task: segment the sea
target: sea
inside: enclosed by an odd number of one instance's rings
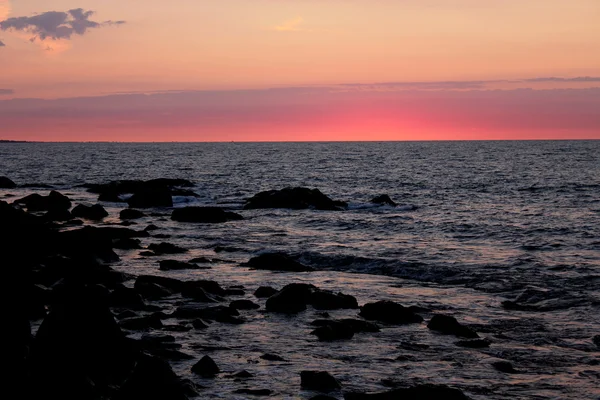
[[[184,279],[215,279],[224,286],[245,287],[245,298],[258,302],[263,308],[243,313],[248,322],[236,326],[214,323],[207,330],[171,333],[193,359],[172,362],[175,372],[202,385],[201,398],[243,399],[253,396],[232,393],[239,388],[271,389],[273,398],[308,399],[317,393],[300,388],[300,370],[327,370],[341,382],[345,391],[385,391],[393,387],[429,383],[455,386],[474,399],[600,399],[600,345],[592,339],[600,333],[600,141],[466,141],[462,142],[214,143],[0,143],[0,176],[10,177],[20,188],[0,190],[0,200],[8,201],[34,192],[45,194],[52,188],[70,197],[74,203],[97,203],[97,197],[80,185],[125,179],[182,178],[194,181],[197,197],[175,197],[175,206],[208,205],[229,208],[243,215],[244,220],[218,224],[181,224],[169,220],[169,209],[158,209],[136,223],[140,229],[151,223],[160,227],[160,236],[141,239],[144,245],[164,241],[191,249],[187,254],[167,257],[183,260],[204,256],[218,261],[208,270],[159,272],[158,259],[141,256],[138,251],[118,251],[122,260],[111,266],[126,273],[163,275]],[[311,332],[310,322],[323,316],[312,308],[294,317],[264,313],[264,302],[251,295],[257,287],[265,285],[280,288],[291,282],[305,282],[355,296],[361,304],[385,299],[420,308],[426,321],[435,313],[451,315],[492,341],[489,348],[472,349],[456,346],[456,337],[439,335],[422,324],[384,326],[380,333],[358,334],[350,341],[320,342]],[[349,202],[347,211],[267,209],[243,210],[244,201],[260,191],[297,186],[316,188],[333,199]],[[241,265],[257,253],[282,251],[317,270],[309,273],[283,273],[250,270]],[[210,355],[224,372],[215,379],[202,379],[190,373],[190,367],[203,355]],[[101,203],[110,214],[100,225],[120,225],[118,213],[127,204]],[[507,374],[494,369],[493,362],[509,361],[519,373]],[[371,198],[387,193],[399,206],[372,204]],[[231,378],[229,374],[245,369],[255,376],[246,382]],[[330,311],[332,318],[357,317],[357,310]],[[270,362],[258,358],[262,353],[275,353],[286,361]],[[173,309],[184,300],[176,298],[160,302],[166,310]],[[329,395],[341,399],[341,391]],[[520,307],[506,307],[507,301]]]

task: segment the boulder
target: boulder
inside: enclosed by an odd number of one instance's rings
[[[327,372],[323,371],[301,371],[301,387],[304,389],[313,390],[323,392],[329,392],[341,389],[341,384],[331,375]]]
[[[270,297],[266,302],[266,311],[294,314],[306,310],[312,291],[317,288],[311,284],[293,283],[287,285],[278,292]]]
[[[498,362],[493,362],[492,365],[495,369],[501,372],[509,374],[514,374],[519,373],[519,371],[515,369],[511,363],[507,361],[496,361]]]
[[[371,203],[378,204],[388,205],[393,206],[397,206],[397,202],[396,204],[387,194],[383,194],[375,197],[371,199]]]
[[[43,196],[36,193],[32,194],[20,199],[15,200],[14,203],[25,206],[30,212],[35,211],[46,211],[60,209],[67,210],[71,208],[71,202],[69,198],[56,191],[51,191],[48,196]]]
[[[172,207],[173,203],[171,190],[167,187],[158,187],[146,188],[144,187],[135,192],[127,201],[130,208],[143,208],[166,207]]]
[[[266,353],[262,355],[258,358],[268,361],[276,361],[281,362],[286,361],[284,358],[278,355],[269,353]]]
[[[350,295],[346,295],[342,293],[337,293],[321,290],[316,290],[311,293],[309,305],[310,303],[316,310],[325,310],[348,309],[358,309],[359,307],[356,298]]]
[[[145,216],[146,215],[142,212],[138,210],[129,208],[130,209],[125,209],[121,211],[120,210],[119,216],[121,220],[132,220],[141,218]]]
[[[142,248],[140,239],[127,238],[123,238],[121,239],[117,239],[117,240],[113,242],[113,248],[124,250],[129,250],[140,249]]]
[[[162,400],[166,399],[181,400],[187,400],[188,389],[183,384],[170,367],[169,363],[157,357],[142,355],[138,360],[131,375],[116,394],[114,400]]]
[[[70,211],[67,209],[62,209],[58,208],[60,209],[52,209],[48,211],[44,214],[44,218],[49,221],[55,221],[59,222],[70,221],[74,218]]]
[[[380,301],[373,303],[368,303],[361,307],[360,316],[368,320],[374,320],[390,324],[400,324],[419,323],[423,321],[422,317],[414,313],[410,309],[392,301]]]
[[[75,206],[71,212],[74,217],[87,219],[92,220],[97,220],[95,221],[101,220],[109,215],[106,211],[101,205],[97,204],[90,206],[80,204]]]
[[[271,190],[258,193],[247,201],[244,207],[246,209],[284,208],[295,209],[306,209],[311,208],[319,210],[340,210],[346,207],[345,203],[334,201],[325,195],[317,189],[310,189],[302,187],[289,187],[281,190]]]
[[[0,189],[12,189],[17,187],[17,185],[10,179],[4,176],[0,176]]]
[[[411,387],[396,389],[387,392],[371,393],[344,393],[344,400],[395,400],[399,399],[406,400],[424,400],[428,399],[461,400],[467,400],[469,399],[461,390],[443,385],[424,384]]]
[[[311,334],[316,335],[320,341],[348,340],[353,338],[354,334],[354,331],[350,325],[341,321],[327,320],[318,320],[323,322],[320,326],[311,332]]]
[[[171,217],[171,219],[178,222],[201,223],[221,223],[230,221],[243,220],[242,216],[233,212],[229,212],[217,207],[186,207],[173,210]]]
[[[245,264],[243,265],[253,269],[264,270],[290,272],[305,272],[312,271],[315,269],[304,265],[294,260],[287,255],[282,253],[265,253],[252,258]]]
[[[249,300],[235,300],[230,303],[229,307],[238,310],[250,310],[259,309],[260,307],[261,306]]]
[[[199,268],[196,264],[190,263],[174,260],[161,260],[159,263],[160,267],[159,268],[163,271],[178,270],[199,269]]]
[[[219,373],[220,373],[220,369],[212,358],[208,356],[205,356],[195,364],[191,369],[192,372],[203,377],[213,377]]]
[[[453,317],[445,315],[435,314],[431,319],[427,326],[430,329],[439,332],[443,334],[454,335],[458,337],[471,338],[479,338],[479,335],[472,329],[461,324]]]
[[[258,298],[267,298],[273,295],[278,292],[278,290],[271,287],[265,286],[261,286],[254,292],[254,296]]]
[[[184,248],[165,242],[159,243],[153,243],[148,246],[148,249],[159,255],[164,254],[179,254],[187,252],[188,250]]]
[[[598,347],[600,347],[600,335],[597,335],[592,338],[593,343]]]
[[[201,287],[188,287],[182,291],[182,295],[193,300],[197,302],[214,303],[219,302],[216,298],[209,294]]]

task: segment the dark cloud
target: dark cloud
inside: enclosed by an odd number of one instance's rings
[[[12,30],[26,32],[32,35],[31,41],[38,39],[40,40],[53,39],[51,40],[70,39],[75,35],[85,35],[89,30],[109,25],[120,25],[126,21],[113,21],[97,22],[90,19],[94,13],[93,11],[87,11],[80,8],[70,10],[67,12],[51,11],[27,17],[13,17],[0,22],[0,30],[5,31]]]
[[[0,96],[3,95],[9,95],[14,94],[14,90],[10,89],[0,89]]]
[[[591,77],[588,76],[584,77],[565,78],[557,77],[547,77],[535,78],[524,80],[527,82],[600,82],[600,77]]]

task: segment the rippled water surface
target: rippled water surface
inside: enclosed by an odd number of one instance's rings
[[[190,377],[206,387],[203,398],[235,398],[231,391],[244,387],[273,389],[277,398],[309,398],[313,393],[299,390],[299,370],[323,368],[340,379],[345,389],[385,391],[384,379],[400,384],[443,383],[459,387],[473,398],[597,399],[600,395],[600,354],[591,339],[600,332],[600,141],[549,142],[321,143],[121,144],[0,144],[0,173],[20,184],[42,183],[53,186],[76,201],[95,202],[95,196],[76,186],[85,182],[99,183],[119,179],[184,178],[194,181],[199,198],[178,197],[176,206],[207,204],[240,209],[245,199],[260,191],[295,186],[318,188],[332,198],[349,201],[349,209],[341,212],[306,210],[238,210],[246,219],[219,225],[189,225],[170,222],[168,209],[154,210],[161,215],[138,220],[139,228],[153,222],[168,239],[146,238],[143,244],[168,241],[191,249],[187,255],[172,257],[185,260],[202,255],[223,260],[207,271],[159,272],[157,259],[123,251],[116,268],[133,273],[163,274],[184,279],[215,279],[225,286],[244,285],[248,298],[265,305],[250,294],[261,284],[279,288],[290,282],[307,282],[357,296],[359,304],[384,299],[427,308],[426,321],[435,311],[453,315],[493,341],[489,349],[465,349],[454,345],[456,338],[436,335],[423,324],[385,328],[378,334],[358,334],[350,341],[323,344],[310,335],[310,322],[320,316],[312,309],[293,318],[256,311],[242,311],[248,322],[237,327],[215,323],[206,330],[175,333],[185,352],[197,358],[209,353],[226,372],[213,381]],[[238,265],[264,250],[281,250],[318,269],[315,273],[290,274],[252,271]],[[508,360],[523,373],[509,376],[491,368],[492,361]],[[226,374],[244,368],[257,376],[246,384],[226,378]],[[368,200],[385,192],[401,206],[372,206]],[[111,215],[102,224],[116,224],[122,204],[103,203]],[[21,188],[0,192],[0,198],[8,194],[20,196],[35,191],[43,193],[49,189]],[[187,376],[194,360],[173,363],[176,372]],[[517,299],[528,311],[506,310],[501,302]],[[257,358],[265,352],[280,354],[286,362],[269,362]],[[331,317],[356,316],[356,310],[330,311]],[[181,298],[172,298],[163,305],[172,308]],[[414,348],[416,342],[430,347]]]

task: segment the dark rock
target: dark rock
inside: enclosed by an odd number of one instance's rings
[[[119,215],[121,220],[132,220],[141,218],[145,216],[145,214],[141,211],[129,208],[130,209],[125,209],[121,211]]]
[[[211,263],[213,262],[209,259],[205,257],[196,257],[198,258],[194,258],[188,262],[192,263],[196,263],[201,264]]]
[[[176,270],[199,269],[199,267],[195,264],[180,261],[174,260],[161,260],[159,264],[160,265],[159,269],[165,271]]]
[[[221,223],[230,221],[241,220],[244,218],[240,215],[233,212],[229,212],[217,207],[185,207],[173,210],[171,217],[171,219],[178,222],[201,223]]]
[[[267,298],[273,295],[278,292],[278,290],[271,287],[265,286],[261,286],[254,292],[254,296],[258,298]]]
[[[171,324],[169,325],[164,325],[162,328],[163,330],[173,332],[187,332],[191,330],[193,328],[186,324]]]
[[[393,206],[397,206],[397,202],[396,204],[388,195],[384,194],[371,199],[371,203],[378,204],[383,204]]]
[[[235,300],[230,303],[230,307],[239,310],[248,310],[259,309],[260,307],[261,306],[249,300]]]
[[[266,311],[294,314],[306,310],[312,291],[317,288],[311,284],[294,283],[287,285],[278,292],[266,300]]]
[[[423,321],[422,317],[414,313],[409,309],[397,303],[390,301],[377,301],[379,302],[366,304],[361,308],[360,315],[367,320],[374,320],[391,324],[398,324],[419,323]]]
[[[98,200],[98,201],[105,202],[124,203],[125,201],[120,197],[118,193],[112,192],[107,192],[99,195]]]
[[[181,292],[185,295],[186,290],[195,289],[193,288],[199,287],[203,289],[207,292],[214,295],[220,296],[224,296],[227,294],[226,290],[222,288],[218,282],[210,280],[197,280],[193,281],[188,281],[184,282],[184,286]]]
[[[167,362],[157,357],[142,355],[138,361],[131,375],[119,390],[115,396],[115,400],[162,400],[166,399],[179,400],[188,400],[189,389],[180,381]]]
[[[265,353],[258,358],[269,361],[280,361],[278,362],[286,361],[285,359],[275,354]]]
[[[139,239],[127,238],[123,238],[121,239],[117,239],[113,244],[113,248],[124,250],[142,249],[141,248],[141,243]]]
[[[90,206],[80,204],[75,206],[71,212],[74,217],[87,219],[92,220],[97,220],[95,221],[101,220],[109,215],[108,213],[101,205],[97,204]]]
[[[148,316],[128,318],[119,321],[119,327],[129,330],[148,330],[151,328],[155,329],[159,329],[163,327],[161,319],[153,315]]]
[[[149,225],[143,230],[147,232],[156,230],[160,229],[159,227],[153,224],[151,224]]]
[[[192,326],[196,329],[200,330],[208,328],[208,326],[205,322],[200,319],[196,319],[192,322]]]
[[[599,346],[600,348],[600,335],[597,335],[593,337],[592,340],[598,348]]]
[[[2,176],[0,176],[0,188],[3,189],[12,189],[17,187],[17,185],[10,179],[6,177]]]
[[[330,396],[319,394],[321,395],[314,396],[309,399],[310,400],[338,400],[335,398]]]
[[[173,203],[171,190],[167,187],[162,187],[143,187],[137,190],[127,201],[130,208],[143,208],[166,207],[172,207]]]
[[[125,287],[121,284],[118,284],[109,296],[109,303],[111,307],[129,308],[136,309],[143,309],[146,305],[140,294],[134,289]]]
[[[388,392],[372,393],[344,393],[344,400],[395,400],[399,399],[406,400],[435,400],[439,399],[450,400],[468,400],[469,398],[458,389],[449,387],[444,385],[438,385],[424,384],[406,388],[396,389]]]
[[[220,323],[241,324],[245,320],[235,317],[239,316],[239,312],[233,308],[222,306],[217,306],[207,307],[199,304],[187,303],[180,306],[174,311],[173,316],[177,318],[190,319],[195,319],[199,318],[204,320],[222,322]]]
[[[232,377],[237,378],[246,379],[254,377],[254,375],[249,372],[245,370],[242,370],[231,375]]]
[[[14,201],[14,203],[25,206],[30,211],[46,211],[58,209],[65,209],[67,210],[71,208],[71,202],[69,198],[56,191],[51,191],[48,196],[43,196],[36,193]]]
[[[241,289],[237,289],[229,288],[227,289],[225,289],[225,295],[228,296],[243,296],[245,295],[245,291]]]
[[[172,291],[173,292],[181,292],[185,284],[183,281],[177,279],[159,276],[149,275],[141,275],[137,277],[134,287],[137,289],[137,285],[143,283],[153,283],[159,285]]]
[[[188,250],[172,244],[166,242],[162,242],[158,244],[154,243],[149,245],[147,249],[151,250],[157,254],[179,254],[187,252]]]
[[[491,363],[493,364],[491,365],[497,370],[504,373],[513,374],[519,373],[519,371],[515,369],[511,363],[506,361],[499,361]]]
[[[431,319],[427,326],[429,329],[437,331],[444,334],[449,334],[454,335],[459,337],[472,338],[479,338],[479,335],[472,329],[461,324],[453,317],[444,315],[436,314]]]
[[[487,339],[475,339],[473,340],[465,340],[456,342],[455,344],[460,347],[471,348],[486,348],[490,346],[491,345],[491,341]]]
[[[57,208],[59,209],[52,209],[46,212],[44,216],[45,219],[49,221],[70,221],[74,218],[70,211],[67,209],[63,209]]]
[[[265,253],[250,259],[247,263],[242,265],[255,269],[264,270],[290,272],[303,272],[314,271],[314,269],[304,265],[292,259],[288,255],[281,253]]]
[[[245,389],[238,389],[234,391],[234,393],[239,394],[246,394],[256,396],[269,396],[273,393],[271,390],[267,389],[247,389],[243,388]]]
[[[156,283],[144,281],[144,280],[140,281],[138,277],[134,285],[134,289],[143,297],[147,299],[158,299],[171,296],[174,292]]]
[[[152,257],[158,255],[151,251],[143,251],[139,253],[140,256],[147,257]]]
[[[320,310],[350,309],[358,309],[359,307],[356,298],[350,295],[346,295],[342,293],[338,293],[336,294],[328,291],[320,290],[315,290],[310,297],[310,303],[315,309]]]
[[[271,190],[258,193],[247,201],[244,207],[246,209],[280,208],[299,209],[304,209],[313,208],[319,210],[339,210],[344,207],[343,203],[334,201],[322,193],[317,189],[310,189],[301,187],[291,188],[290,187],[280,190]]]
[[[311,333],[317,336],[319,340],[323,341],[346,340],[352,339],[354,335],[354,331],[350,325],[340,321],[327,320],[326,323],[312,331]]]
[[[373,333],[380,332],[380,327],[373,323],[361,320],[355,319],[342,319],[341,321],[349,326],[355,333],[359,333],[366,332]]]
[[[196,363],[191,369],[192,372],[198,375],[205,377],[213,377],[220,372],[219,368],[212,358],[208,356],[204,356],[201,360]]]
[[[326,392],[334,391],[342,388],[340,383],[332,376],[327,372],[323,371],[301,371],[301,387],[305,389]]]
[[[185,297],[190,298],[197,302],[212,303],[219,302],[216,298],[209,294],[201,287],[195,286],[197,287],[189,287],[182,291],[182,295]]]

